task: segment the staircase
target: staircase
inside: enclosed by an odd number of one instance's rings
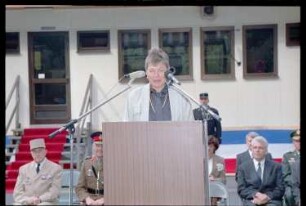
[[[17,179],[19,167],[33,160],[30,151],[29,141],[33,139],[40,138],[44,138],[46,146],[47,152],[46,157],[50,160],[56,163],[59,163],[62,157],[62,153],[64,149],[64,144],[66,143],[66,139],[67,131],[64,131],[51,139],[47,136],[59,128],[29,128],[24,130],[24,132],[20,140],[19,146],[17,147],[17,151],[15,156],[15,160],[6,166],[6,191],[9,192],[13,191]]]

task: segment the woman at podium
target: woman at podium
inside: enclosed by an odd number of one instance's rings
[[[192,107],[190,101],[166,83],[167,82],[166,73],[170,68],[168,55],[160,48],[152,48],[149,52],[145,60],[145,65],[146,75],[149,83],[145,85],[136,88],[129,93],[125,107],[125,110],[123,120],[126,121],[193,121]]]

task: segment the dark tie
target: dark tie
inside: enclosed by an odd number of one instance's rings
[[[40,169],[40,163],[37,164],[36,172],[39,173]]]
[[[260,162],[259,161],[258,166],[257,173],[260,179],[261,179],[262,170]]]

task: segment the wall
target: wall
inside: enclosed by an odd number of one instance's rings
[[[21,75],[21,112],[20,116],[23,127],[36,126],[29,123],[29,96],[28,73],[27,32],[40,31],[42,26],[55,26],[55,31],[69,31],[71,86],[72,109],[71,107],[72,118],[78,118],[83,97],[90,74],[94,74],[94,106],[104,100],[107,93],[114,87],[110,95],[124,88],[125,84],[118,84],[118,56],[117,33],[119,29],[151,29],[151,35],[152,47],[158,46],[158,28],[173,28],[192,27],[193,51],[193,81],[182,82],[182,88],[197,100],[200,92],[208,92],[210,97],[210,104],[218,109],[222,119],[223,128],[244,128],[248,127],[281,128],[297,127],[300,122],[300,47],[287,47],[285,43],[285,23],[300,22],[300,7],[294,7],[215,7],[216,17],[211,19],[203,17],[199,6],[170,6],[163,7],[101,7],[65,9],[30,9],[6,10],[6,31],[20,31],[21,51],[20,55],[6,55],[6,96],[17,74]],[[243,61],[241,67],[235,66],[235,80],[216,80],[204,81],[200,79],[200,27],[217,26],[235,26],[235,56],[238,61],[242,61],[242,25],[254,25],[257,24],[278,24],[278,71],[279,77],[275,79],[265,79],[245,80],[242,75]],[[111,49],[109,53],[80,54],[76,52],[76,31],[81,30],[95,30],[110,29]],[[95,129],[100,129],[102,121],[120,121],[127,92],[97,110],[93,116]]]

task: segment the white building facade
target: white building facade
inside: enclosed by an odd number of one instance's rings
[[[83,99],[90,74],[93,75],[94,92],[93,97],[93,105],[97,105],[126,87],[126,83],[118,83],[120,77],[118,30],[133,30],[144,29],[150,31],[150,47],[159,47],[159,29],[191,28],[192,52],[192,70],[190,79],[182,80],[182,89],[198,101],[199,93],[208,92],[210,99],[210,105],[218,109],[222,120],[223,129],[252,128],[282,128],[287,129],[300,127],[300,46],[286,46],[286,24],[300,22],[300,7],[262,7],[216,6],[214,15],[210,17],[204,16],[199,6],[152,6],[148,7],[134,6],[112,6],[108,7],[92,7],[38,8],[26,9],[6,8],[6,32],[19,32],[20,50],[18,54],[6,54],[5,71],[6,99],[17,75],[20,75],[20,121],[23,128],[45,125],[62,125],[64,122],[36,123],[31,121],[31,99],[33,95],[31,91],[31,80],[29,46],[29,33],[44,32],[66,32],[68,39],[68,54],[67,58],[69,70],[67,74],[69,81],[69,94],[66,101],[70,104],[69,111],[71,119],[79,117]],[[201,79],[201,28],[207,27],[234,27],[234,58],[241,63],[240,67],[235,63],[233,78],[229,79]],[[243,69],[246,63],[242,60],[245,53],[243,45],[243,26],[260,25],[272,25],[277,25],[276,34],[277,56],[276,60],[277,74],[273,77],[246,78],[243,74]],[[82,53],[78,52],[77,31],[92,31],[94,30],[109,31],[109,50],[105,52],[98,52]],[[125,92],[93,112],[93,128],[100,129],[103,121],[121,121],[125,100],[128,92]],[[133,87],[144,83],[132,83]],[[194,104],[194,108],[198,106]]]

